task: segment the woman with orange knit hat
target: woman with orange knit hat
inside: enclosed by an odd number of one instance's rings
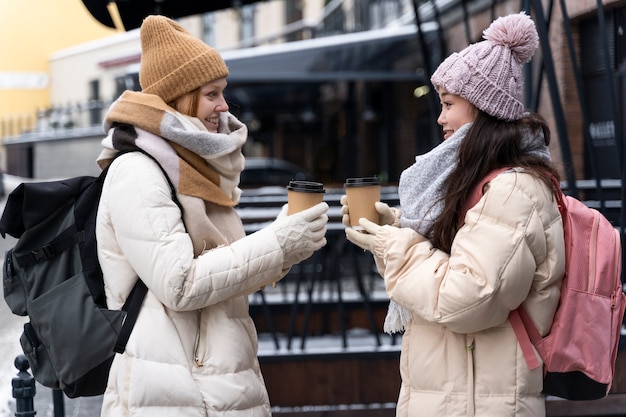
[[[365,233],[346,228],[347,238],[355,244],[372,252],[391,301],[385,323],[385,332],[403,332],[400,366],[402,381],[397,407],[398,417],[546,416],[542,367],[529,370],[508,317],[522,303],[543,336],[548,332],[558,303],[565,262],[562,220],[553,193],[552,178],[559,178],[551,163],[548,149],[549,131],[545,120],[538,115],[525,112],[523,104],[523,65],[530,60],[539,42],[534,23],[528,15],[520,13],[498,18],[483,33],[485,39],[445,59],[430,78],[443,106],[438,121],[442,128],[444,141],[428,153],[416,157],[416,162],[402,173],[399,182],[400,210],[378,203],[382,226],[360,218]],[[343,198],[344,223],[349,224],[349,208]],[[479,186],[489,174],[499,172],[484,188]]]
[[[236,416],[266,417],[271,415],[269,401],[257,357],[257,334],[248,311],[248,295],[264,286],[282,279],[293,265],[309,257],[326,243],[327,203],[321,203],[300,213],[286,216],[286,205],[275,221],[262,230],[246,236],[240,219],[234,209],[240,197],[239,178],[245,162],[241,150],[247,138],[247,128],[229,112],[224,95],[229,69],[216,51],[191,35],[173,20],[160,16],[148,16],[140,28],[142,55],[140,69],[141,92],[126,91],[110,108],[104,121],[107,133],[98,162],[102,168],[108,166],[97,217],[96,231],[99,257],[104,277],[108,308],[121,308],[139,277],[147,285],[148,291],[124,353],[116,355],[110,373],[101,413],[105,417],[142,417],[175,416],[179,417]]]

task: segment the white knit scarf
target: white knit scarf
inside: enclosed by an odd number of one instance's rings
[[[197,118],[187,116],[175,111],[155,95],[127,91],[112,105],[107,114],[104,125],[109,135],[102,141],[103,148],[97,160],[101,168],[107,165],[118,152],[139,149],[152,156],[166,172],[174,187],[183,209],[183,218],[193,243],[196,257],[207,248],[207,243],[214,238],[214,227],[207,213],[206,202],[225,208],[235,207],[242,192],[238,187],[239,177],[245,162],[241,149],[247,138],[247,128],[231,114],[227,112],[220,114],[219,133],[209,132]],[[122,125],[133,126],[130,130]]]

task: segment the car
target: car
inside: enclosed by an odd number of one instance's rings
[[[286,187],[291,180],[313,180],[313,176],[306,170],[297,165],[282,159],[265,157],[246,157],[245,167],[240,177],[240,188],[250,188],[268,186],[279,186]]]

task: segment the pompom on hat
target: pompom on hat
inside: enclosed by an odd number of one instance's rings
[[[484,41],[473,44],[457,53],[453,53],[441,63],[430,79],[437,91],[443,89],[452,94],[458,95],[467,100],[479,109],[499,119],[510,121],[521,119],[524,113],[523,96],[523,65],[529,62],[538,46],[539,40],[535,25],[531,18],[523,12],[497,18],[483,33]]]
[[[152,15],[145,18],[140,29],[140,33],[142,52],[139,75],[142,92],[159,96],[167,103],[211,81],[228,76],[229,72],[225,63],[218,52],[188,32],[176,22],[166,17],[157,15]]]

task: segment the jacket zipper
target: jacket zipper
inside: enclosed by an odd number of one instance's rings
[[[467,416],[471,417],[475,416],[475,405],[474,392],[475,388],[474,377],[474,361],[475,339],[473,335],[468,335],[466,338],[466,347],[465,347],[467,354],[467,384],[468,388],[467,395]]]
[[[200,335],[201,331],[201,316],[202,310],[197,310],[197,324],[195,341],[194,346],[194,362],[197,367],[202,367],[203,365],[202,359],[199,356]]]

